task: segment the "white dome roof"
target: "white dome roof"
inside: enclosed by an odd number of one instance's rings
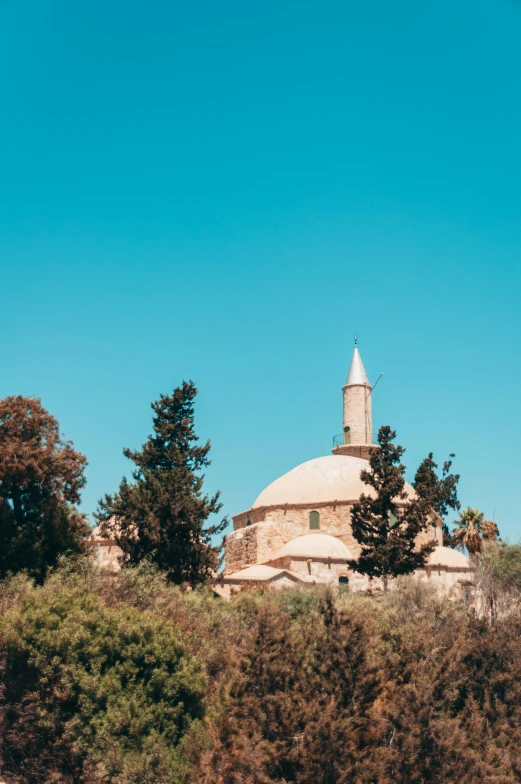
[[[374,491],[360,480],[360,471],[370,468],[367,460],[348,455],[330,455],[313,459],[298,466],[274,481],[262,491],[253,504],[253,508],[268,506],[282,506],[286,504],[309,504],[335,501],[357,501],[362,493],[374,496]],[[415,491],[406,483],[406,489],[412,495]]]
[[[432,566],[442,566],[446,567],[470,569],[471,567],[469,560],[460,552],[452,548],[441,546],[437,546],[428,557],[427,565]]]
[[[339,539],[333,536],[326,534],[317,532],[304,535],[298,537],[285,543],[272,560],[284,557],[293,556],[312,558],[330,558],[346,560],[353,557],[344,543]]]

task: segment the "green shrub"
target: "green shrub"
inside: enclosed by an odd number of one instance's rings
[[[484,545],[478,564],[478,580],[497,591],[513,593],[518,597],[521,591],[521,545],[504,542],[489,542]]]
[[[4,766],[26,782],[49,781],[50,770],[61,781],[149,782],[181,782],[186,779],[187,763],[182,740],[202,714],[205,679],[197,658],[187,652],[176,629],[148,611],[140,611],[123,604],[108,608],[99,597],[77,587],[51,580],[42,588],[19,592],[20,599],[0,618],[0,646],[3,674],[1,737]]]

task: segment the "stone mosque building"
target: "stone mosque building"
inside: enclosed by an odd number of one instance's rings
[[[356,344],[343,392],[343,433],[335,439],[332,454],[316,458],[299,465],[273,482],[261,492],[248,510],[233,516],[233,531],[225,539],[225,570],[219,577],[217,591],[226,596],[246,585],[266,584],[273,588],[317,583],[348,584],[353,589],[364,590],[368,584],[368,579],[347,568],[347,561],[357,557],[361,549],[351,532],[351,509],[362,493],[370,494],[375,492],[360,479],[361,470],[368,468],[371,450],[376,448],[372,442],[372,389]],[[434,539],[437,543],[426,564],[417,574],[420,579],[439,583],[449,590],[463,587],[469,580],[472,569],[467,558],[458,551],[442,546],[442,519],[432,511],[430,528],[419,536],[418,544]],[[406,484],[406,492],[412,497],[414,489]]]
[[[321,583],[348,585],[355,590],[365,590],[368,585],[368,579],[349,569],[347,562],[357,557],[361,549],[351,531],[351,508],[363,493],[370,494],[375,492],[360,479],[361,470],[369,468],[370,450],[377,448],[372,442],[372,389],[356,344],[343,392],[343,433],[335,438],[332,454],[316,458],[299,465],[273,482],[259,494],[249,510],[232,516],[234,531],[225,538],[225,571],[218,576],[214,591],[225,597],[247,585],[263,584],[273,588]],[[424,567],[416,573],[420,579],[436,583],[445,590],[460,589],[467,585],[473,570],[467,558],[456,550],[442,546],[442,520],[432,511],[430,528],[418,537],[418,543],[434,540],[438,543]],[[103,539],[95,527],[90,542],[100,567],[118,570],[121,551],[114,540]],[[406,484],[407,493],[412,496],[415,490]]]

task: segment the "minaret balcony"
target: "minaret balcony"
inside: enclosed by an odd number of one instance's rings
[[[346,433],[337,434],[333,439],[333,447],[332,452],[336,455],[347,455],[360,458],[366,460],[370,460],[371,452],[375,449],[379,447],[373,443],[346,443]],[[376,434],[373,434],[372,441],[376,440]]]
[[[351,445],[350,434],[346,432],[335,435],[333,438],[333,449],[342,446],[347,445]],[[373,433],[371,439],[370,443],[372,446],[377,439],[377,433]]]

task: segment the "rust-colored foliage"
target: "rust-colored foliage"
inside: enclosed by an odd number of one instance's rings
[[[376,784],[421,784],[425,782],[514,784],[520,780],[521,770],[517,752],[521,738],[521,617],[512,617],[493,628],[469,614],[463,606],[443,602],[411,581],[405,589],[381,599],[351,597],[335,608],[327,599],[318,612],[308,612],[295,621],[272,603],[260,611],[244,649],[232,666],[218,702],[212,749],[203,754],[191,777],[196,784]]]
[[[0,400],[0,576],[25,569],[38,579],[43,578],[49,566],[56,564],[58,557],[64,552],[77,552],[83,549],[83,540],[89,529],[83,517],[73,506],[80,501],[80,490],[85,485],[84,471],[86,463],[85,457],[75,450],[71,442],[64,441],[60,435],[58,421],[43,408],[39,399],[17,395]]]

